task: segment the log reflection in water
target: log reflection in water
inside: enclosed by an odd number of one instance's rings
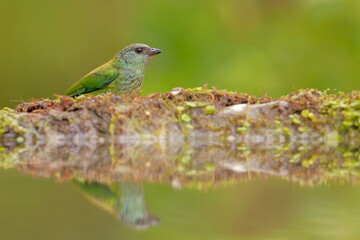
[[[81,179],[88,182],[95,182],[107,184],[127,180],[142,180],[152,182],[166,182],[178,187],[190,185],[194,183],[198,186],[211,186],[220,183],[233,182],[244,178],[248,179],[255,175],[265,177],[274,176],[304,184],[319,184],[331,181],[358,183],[359,179],[358,175],[360,163],[359,156],[359,135],[354,135],[340,141],[340,136],[332,136],[313,138],[289,139],[279,138],[268,139],[263,136],[253,134],[237,139],[226,139],[222,141],[209,137],[195,138],[187,141],[187,144],[181,145],[176,141],[156,142],[124,138],[122,143],[112,144],[85,143],[81,145],[77,145],[71,142],[47,145],[33,146],[21,146],[3,149],[0,153],[1,160],[0,165],[5,168],[14,167],[25,173],[44,177],[55,176],[63,180]]]

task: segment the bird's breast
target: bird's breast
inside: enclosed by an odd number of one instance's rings
[[[121,74],[119,76],[113,83],[110,90],[117,94],[128,94],[132,95],[135,94],[139,94],[141,86],[142,86],[143,78],[143,72],[138,70],[123,70]]]

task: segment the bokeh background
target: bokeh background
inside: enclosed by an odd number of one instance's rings
[[[300,88],[336,89],[342,92],[360,88],[360,0],[188,0],[180,1],[158,0],[147,1],[131,0],[0,0],[0,80],[1,84],[0,107],[8,106],[13,107],[20,101],[43,97],[50,98],[55,94],[61,94],[76,81],[91,70],[107,61],[126,45],[137,42],[141,42],[162,49],[163,53],[150,62],[143,87],[143,94],[168,91],[174,87],[197,87],[206,84],[222,89],[278,97]],[[159,226],[144,232],[138,232],[128,229],[110,215],[89,203],[83,195],[68,183],[55,184],[53,179],[38,179],[11,171],[0,170],[0,239],[9,239],[195,239],[359,239],[360,233],[358,228],[360,191],[357,187],[345,186],[304,188],[279,180],[260,181],[223,187],[203,193],[196,190],[175,191],[169,186],[158,184],[144,186],[149,208],[162,219]]]
[[[140,41],[165,51],[150,63],[144,82],[143,94],[168,91],[174,87],[197,87],[207,83],[218,88],[261,95],[265,93],[275,98],[300,88],[338,89],[344,92],[360,88],[360,2],[356,0],[197,0],[174,1],[162,0],[143,1],[135,0],[64,0],[60,1],[50,0],[0,0],[0,24],[1,34],[0,41],[1,91],[0,102],[2,106],[15,106],[10,100],[27,100],[31,98],[50,97],[54,94],[61,94],[76,81],[91,70],[109,60],[126,45]]]

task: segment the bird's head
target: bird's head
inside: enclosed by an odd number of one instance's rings
[[[150,59],[156,55],[161,53],[162,51],[158,49],[149,47],[148,45],[138,43],[136,44],[132,44],[128,46],[127,46],[123,49],[117,54],[117,58],[126,62],[126,64],[138,65],[139,64],[146,64]]]

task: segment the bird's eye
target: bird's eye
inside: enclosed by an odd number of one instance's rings
[[[141,48],[137,48],[136,47],[135,52],[139,54],[143,52],[143,49]]]

